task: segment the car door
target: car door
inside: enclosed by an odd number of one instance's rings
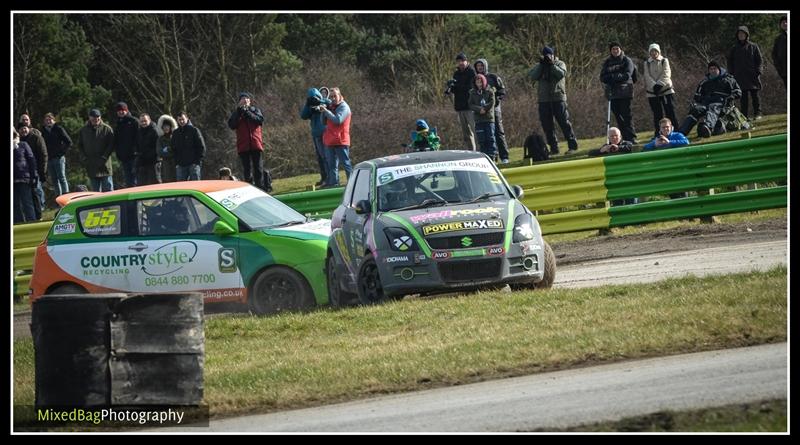
[[[146,292],[162,292],[195,291],[203,292],[207,299],[227,301],[238,300],[244,295],[243,281],[240,269],[239,238],[232,235],[218,235],[213,232],[215,223],[220,220],[220,216],[197,198],[189,195],[140,199],[135,202],[137,219],[138,238],[130,242],[127,248],[139,256],[143,265],[136,270],[134,283],[137,291]]]
[[[353,193],[349,204],[344,210],[342,217],[342,225],[346,248],[351,261],[352,270],[357,271],[361,264],[366,248],[367,235],[365,230],[367,221],[371,215],[360,215],[356,213],[355,207],[360,200],[370,200],[370,184],[371,170],[368,168],[361,168],[356,170],[352,176],[352,181],[354,181]]]

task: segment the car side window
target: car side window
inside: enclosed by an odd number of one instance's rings
[[[352,206],[362,200],[369,200],[370,183],[370,170],[364,169],[359,169],[355,178],[355,183],[352,201]]]
[[[138,229],[140,236],[157,236],[191,234],[213,234],[213,226],[220,217],[201,202],[190,196],[178,196],[140,200],[137,203]]]
[[[353,192],[356,181],[358,175],[361,170],[356,170],[352,180],[348,181],[345,191],[344,196],[343,204],[348,207],[351,206],[352,202]]]
[[[105,205],[82,209],[78,213],[81,229],[84,234],[92,236],[112,236],[121,234],[123,225],[122,222],[121,210],[122,206],[119,204],[112,205],[106,204]]]

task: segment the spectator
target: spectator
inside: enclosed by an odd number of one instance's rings
[[[231,169],[227,167],[221,167],[218,172],[220,181],[221,180],[229,180],[236,181],[238,180],[232,173]]]
[[[84,164],[91,183],[92,191],[113,191],[112,165],[110,157],[114,150],[114,133],[111,127],[102,121],[100,110],[92,109],[89,113],[88,123],[79,131],[78,140],[78,148],[85,158]]]
[[[29,126],[24,123],[20,123],[18,129],[20,140],[28,144],[35,158],[37,171],[37,180],[32,184],[33,188],[33,201],[36,221],[40,219],[45,205],[45,198],[42,186],[42,182],[46,181],[46,168],[48,160],[46,144],[40,133],[34,134]]]
[[[497,154],[497,151],[494,132],[494,113],[495,95],[494,88],[489,86],[487,78],[482,74],[476,74],[474,81],[474,88],[470,91],[469,106],[475,115],[475,132],[481,151],[487,155],[493,160]]]
[[[787,45],[788,37],[787,33],[788,29],[788,25],[787,16],[782,16],[779,22],[779,25],[781,30],[779,34],[776,38],[772,50],[772,59],[775,67],[784,84],[787,88]]]
[[[680,132],[673,131],[673,124],[669,118],[662,118],[659,123],[659,134],[643,147],[643,151],[649,151],[659,149],[664,149],[678,147],[688,145],[690,143],[686,136]]]
[[[42,135],[45,141],[47,149],[48,163],[47,167],[54,189],[56,196],[63,194],[68,193],[69,189],[66,174],[66,163],[65,156],[72,144],[72,141],[66,130],[56,122],[55,116],[51,113],[47,113],[44,117],[44,126],[42,131]]]
[[[33,126],[30,117],[27,113],[23,113],[25,114],[21,114],[19,119],[18,124],[23,124],[27,125],[32,133],[38,136],[41,136],[41,132]]]
[[[160,155],[162,159],[162,168],[161,170],[162,182],[176,182],[176,164],[171,141],[173,132],[178,126],[174,118],[167,114],[163,114],[158,120],[157,129],[159,137],[157,143]]]
[[[708,65],[708,73],[698,86],[693,98],[693,103],[690,108],[689,114],[681,125],[678,131],[687,137],[695,125],[699,123],[697,133],[702,138],[709,138],[713,130],[716,133],[722,133],[726,130],[719,120],[719,116],[724,105],[741,96],[741,90],[734,77],[721,68],[717,62],[712,60]]]
[[[644,72],[645,86],[649,104],[653,114],[654,127],[656,137],[659,133],[660,129],[660,122],[663,117],[669,118],[671,122],[677,122],[674,107],[674,91],[671,76],[670,61],[661,54],[660,46],[656,43],[652,43],[649,47],[649,53],[650,57],[644,62]]]
[[[741,110],[748,118],[754,115],[756,120],[762,119],[759,91],[762,86],[760,78],[763,72],[763,63],[761,51],[757,44],[750,42],[748,28],[740,25],[736,34],[737,41],[730,50],[728,56],[728,68],[730,73],[735,79],[742,91],[741,98]],[[753,114],[749,113],[749,102],[748,95],[753,99]]]
[[[317,160],[320,173],[320,180],[315,186],[325,185],[327,181],[327,164],[325,158],[325,149],[322,137],[325,130],[325,124],[323,123],[320,105],[330,105],[330,99],[323,98],[321,92],[315,88],[310,88],[307,93],[307,99],[300,112],[300,119],[309,120],[311,131],[312,141]]]
[[[539,82],[538,88],[539,116],[543,131],[552,154],[558,154],[559,150],[553,120],[557,121],[568,143],[568,153],[578,150],[578,145],[569,116],[566,102],[567,98],[565,90],[565,79],[567,75],[566,64],[555,56],[553,48],[543,47],[541,60],[531,69],[528,75],[534,82]]]
[[[414,151],[432,151],[439,150],[440,146],[440,139],[436,133],[431,130],[427,122],[423,119],[418,119],[416,122],[416,130],[413,134],[413,137],[411,147]]]
[[[137,120],[129,112],[126,102],[118,102],[115,106],[117,121],[114,131],[114,144],[116,155],[122,166],[125,184],[125,187],[133,187],[137,185],[136,170],[137,144],[137,136],[139,124]]]
[[[19,135],[16,130],[12,126],[12,132],[13,172],[13,179],[14,185],[13,196],[14,200],[13,217],[14,224],[36,220],[33,200],[32,187],[37,180],[36,161],[29,145],[23,141],[20,141]]]
[[[590,150],[588,153],[588,157],[606,156],[620,154],[631,153],[633,144],[631,141],[623,140],[621,132],[617,127],[610,127],[607,134],[608,139],[608,143],[597,149]],[[638,203],[638,198],[629,198],[625,199],[612,200],[611,204],[613,206],[618,206],[634,204]]]
[[[617,127],[610,127],[608,133],[608,143],[597,149],[590,150],[587,155],[591,157],[604,156],[618,154],[631,153],[631,149],[633,144],[631,141],[626,141],[622,139],[621,132]]]
[[[478,59],[474,65],[475,70],[477,74],[482,74],[486,76],[489,86],[495,89],[494,128],[495,140],[498,152],[499,158],[502,163],[509,163],[509,154],[503,126],[502,117],[501,101],[504,100],[506,93],[505,85],[501,78],[495,73],[490,73],[487,59]]]
[[[205,142],[199,129],[192,124],[186,111],[181,111],[177,116],[178,127],[172,136],[171,145],[176,165],[176,181],[193,180],[201,180],[201,168],[202,162],[206,149]]]
[[[474,85],[475,70],[468,62],[467,57],[464,53],[460,53],[456,56],[457,68],[448,84],[445,94],[448,95],[453,94],[454,108],[458,115],[459,121],[462,131],[463,140],[465,145],[465,149],[476,151],[475,136],[475,129],[474,114],[468,104],[470,91]]]
[[[326,149],[325,153],[328,170],[328,178],[327,187],[335,187],[339,185],[338,163],[341,159],[348,181],[352,172],[352,167],[349,155],[350,139],[350,125],[352,114],[349,106],[344,100],[339,88],[330,88],[331,100],[330,110],[322,104],[323,121],[326,125],[325,131],[323,135],[323,141]]]
[[[137,149],[138,155],[136,159],[137,185],[148,185],[162,182],[161,172],[162,164],[161,158],[158,153],[158,139],[159,137],[156,125],[151,119],[150,115],[146,113],[142,113],[139,117],[139,127],[137,135]]]
[[[631,103],[633,96],[633,89],[635,65],[631,59],[624,54],[619,43],[613,42],[609,44],[610,55],[605,61],[601,70],[600,80],[604,85],[605,94],[610,103],[611,110],[622,133],[623,139],[637,144],[636,135],[631,110]]]
[[[240,92],[237,109],[233,111],[228,121],[229,128],[236,131],[237,143],[237,152],[242,164],[245,182],[251,183],[260,188],[265,188],[263,175],[262,156],[264,149],[262,141],[262,126],[264,122],[264,117],[261,110],[252,104],[253,97],[250,93]]]

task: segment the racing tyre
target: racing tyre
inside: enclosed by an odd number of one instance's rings
[[[549,244],[545,241],[544,244],[544,275],[542,280],[538,283],[532,282],[515,283],[510,285],[512,291],[517,291],[515,290],[546,289],[551,288],[554,282],[556,273],[556,259],[553,251]]]
[[[357,296],[355,294],[341,290],[340,279],[335,266],[335,260],[332,255],[327,258],[326,264],[327,286],[330,306],[336,308],[352,305],[357,300]]]
[[[550,245],[545,240],[544,245],[545,267],[543,280],[535,284],[535,288],[550,289],[555,281],[556,271],[556,257]]]
[[[76,284],[68,283],[70,284],[62,284],[55,287],[46,293],[48,295],[61,295],[84,294],[89,293],[82,287]]]
[[[365,305],[379,304],[384,302],[388,299],[383,290],[376,261],[370,252],[365,257],[360,267],[357,279],[358,298],[361,303]]]
[[[252,312],[261,315],[273,314],[288,311],[308,310],[315,306],[315,301],[312,291],[303,277],[297,272],[287,267],[278,266],[270,268],[260,273],[253,285],[247,301]]]

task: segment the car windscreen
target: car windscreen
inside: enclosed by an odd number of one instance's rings
[[[306,217],[256,187],[248,185],[241,187],[207,193],[210,197],[238,217],[241,221],[254,230],[284,226],[294,223],[301,223],[306,221]]]
[[[467,160],[438,162],[390,168],[379,168],[377,173],[378,183],[377,194],[379,211],[388,211],[423,205],[443,205],[451,203],[461,203],[497,197],[506,199],[511,197],[502,180],[489,160],[480,158]]]

